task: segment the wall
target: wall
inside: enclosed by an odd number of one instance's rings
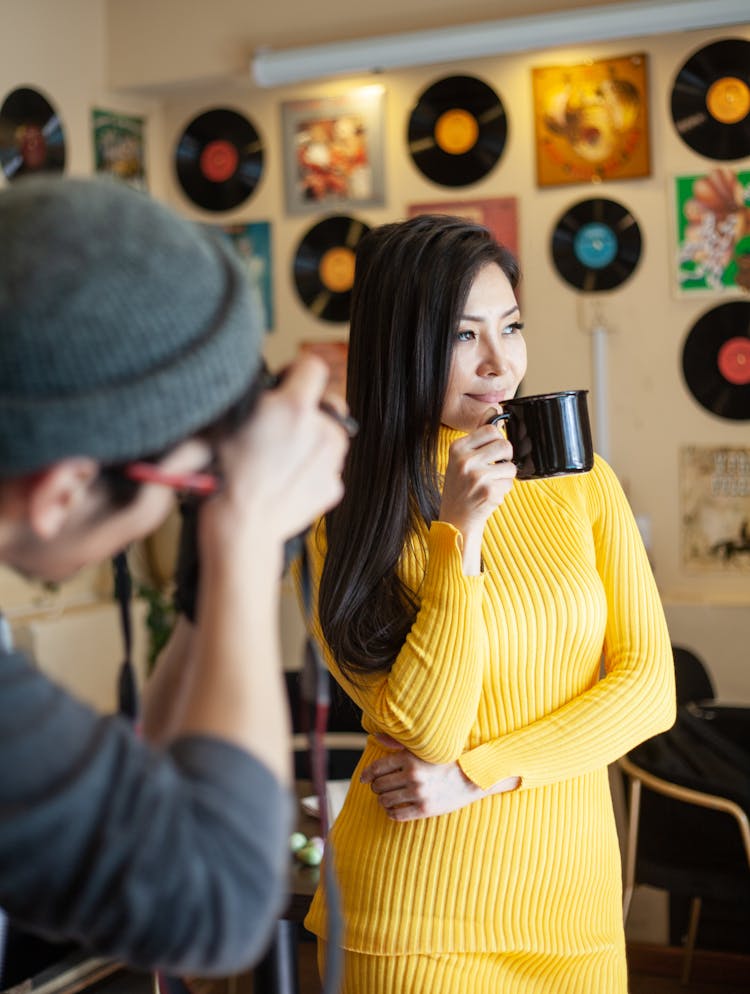
[[[598,402],[593,379],[590,329],[597,319],[607,328],[609,391],[609,457],[624,483],[636,513],[646,519],[651,536],[651,554],[658,583],[678,637],[683,638],[680,608],[686,605],[702,636],[720,685],[750,699],[750,667],[734,639],[750,637],[750,577],[746,574],[688,574],[681,564],[678,459],[682,445],[747,446],[749,423],[719,419],[697,404],[681,380],[681,348],[687,332],[702,311],[718,302],[718,298],[679,299],[673,291],[670,267],[672,257],[670,183],[674,174],[705,171],[711,164],[678,139],[668,108],[673,77],[692,52],[719,37],[750,37],[750,24],[717,31],[698,31],[475,61],[263,90],[246,79],[164,93],[164,138],[168,154],[157,177],[161,194],[183,213],[202,221],[272,220],[276,326],[267,341],[267,354],[272,366],[288,361],[301,339],[343,339],[346,327],[315,320],[299,302],[292,282],[292,263],[299,241],[317,218],[285,213],[280,102],[344,93],[360,85],[382,84],[386,95],[386,205],[382,208],[357,210],[356,215],[371,225],[403,216],[409,202],[515,195],[520,207],[520,254],[525,273],[521,294],[530,356],[526,392],[573,387],[590,388],[593,409]],[[563,64],[642,51],[649,56],[652,176],[642,179],[541,189],[535,185],[532,103],[530,69],[537,65]],[[500,162],[483,180],[469,187],[450,190],[431,183],[413,165],[404,139],[409,112],[424,87],[444,75],[464,72],[481,76],[501,95],[509,116],[509,140]],[[228,106],[248,115],[260,133],[267,153],[263,176],[252,197],[236,210],[220,214],[199,210],[184,194],[172,174],[170,153],[194,115],[216,106]],[[633,213],[645,238],[641,260],[633,276],[617,290],[584,298],[560,279],[551,261],[548,243],[557,218],[572,204],[598,193],[619,201]],[[724,605],[738,605],[739,625],[724,626]]]
[[[86,174],[93,168],[88,112],[97,102],[148,116],[147,159],[151,192],[199,221],[271,220],[273,227],[273,258],[276,328],[267,338],[267,357],[274,367],[289,360],[301,339],[344,339],[346,326],[316,321],[298,300],[292,281],[292,263],[298,243],[316,218],[285,213],[280,102],[339,93],[376,82],[386,89],[386,206],[356,212],[370,225],[402,216],[409,202],[511,195],[519,198],[520,254],[525,273],[522,291],[530,358],[527,391],[575,387],[592,388],[592,408],[596,409],[589,330],[596,317],[608,328],[610,459],[623,480],[636,512],[649,522],[654,570],[678,638],[696,635],[681,623],[687,613],[706,642],[721,687],[750,696],[750,672],[735,639],[748,640],[749,576],[690,575],[681,567],[679,545],[678,455],[681,445],[747,445],[747,422],[732,422],[709,415],[687,392],[680,374],[681,345],[691,324],[715,299],[677,299],[672,291],[669,184],[674,173],[706,170],[708,163],[677,138],[668,110],[673,76],[691,52],[714,39],[731,35],[750,38],[750,25],[523,54],[267,90],[254,86],[247,71],[249,54],[260,45],[351,37],[373,28],[368,11],[350,7],[342,18],[338,0],[320,5],[311,28],[304,18],[292,25],[283,3],[259,16],[237,0],[219,0],[209,18],[200,7],[169,0],[103,4],[98,0],[5,0],[0,93],[28,83],[49,96],[62,116],[68,141],[68,172]],[[649,56],[652,175],[644,179],[606,183],[595,191],[586,185],[539,189],[535,185],[530,68],[643,51]],[[461,71],[481,76],[500,93],[509,116],[509,138],[501,161],[482,181],[451,191],[429,182],[414,166],[406,150],[405,133],[409,112],[422,90],[435,79]],[[264,174],[253,196],[238,209],[224,213],[203,212],[187,199],[172,174],[173,149],[188,122],[199,113],[215,106],[230,106],[249,116],[259,131],[266,151]],[[571,204],[598,191],[621,202],[633,212],[644,234],[643,256],[634,276],[619,288],[586,301],[559,278],[549,258],[549,239],[556,220]],[[55,609],[59,601],[79,603],[100,599],[108,581],[99,570],[53,593],[0,573],[0,599],[12,611]],[[418,2],[406,12],[391,0],[378,8],[378,33],[447,24],[456,19],[454,5],[432,3],[429,18]],[[503,6],[505,16],[576,5],[539,0]],[[492,5],[478,0],[461,11],[464,21],[494,17]],[[738,624],[727,626],[722,611],[737,605]],[[292,660],[301,631],[289,620]]]

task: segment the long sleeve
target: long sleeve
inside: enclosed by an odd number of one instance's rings
[[[577,510],[589,520],[597,570],[606,599],[606,622],[603,649],[606,675],[590,687],[541,717],[464,753],[459,762],[467,776],[485,789],[508,775],[520,776],[524,787],[535,787],[586,773],[614,761],[639,742],[671,726],[675,716],[674,677],[669,636],[654,578],[629,505],[612,471],[599,459],[596,470],[579,487],[583,486],[585,500],[579,500]],[[576,486],[575,480],[557,487],[562,496]],[[545,527],[540,505],[538,527]]]
[[[291,801],[287,792],[253,756],[219,739],[197,736],[179,738],[168,752],[157,752],[138,739],[125,721],[95,714],[32,667],[17,653],[0,653],[0,754],[4,766],[0,782],[0,905],[18,922],[52,938],[74,940],[98,954],[116,958],[146,970],[157,966],[175,973],[225,975],[247,966],[263,952],[285,895]]]
[[[315,617],[313,630],[327,657],[328,666],[350,696],[363,711],[363,725],[369,731],[384,732],[396,738],[414,753],[431,762],[443,762],[455,758],[463,749],[476,717],[484,670],[487,664],[487,645],[482,622],[483,576],[467,576],[463,573],[460,535],[452,525],[433,521],[426,539],[426,567],[419,555],[404,556],[403,573],[406,581],[419,598],[420,607],[413,626],[390,671],[386,674],[364,675],[351,681],[343,676],[333,661]],[[322,567],[320,534],[309,541],[316,589]]]

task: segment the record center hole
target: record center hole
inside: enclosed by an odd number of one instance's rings
[[[456,155],[465,154],[475,146],[479,136],[479,128],[476,118],[469,112],[460,108],[455,108],[446,111],[439,117],[435,125],[434,131],[436,143],[441,150],[449,154]]]

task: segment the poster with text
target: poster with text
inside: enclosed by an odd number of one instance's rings
[[[750,573],[750,448],[718,447],[686,447],[681,450],[680,466],[681,538],[683,564],[687,569],[708,571],[727,574]]]

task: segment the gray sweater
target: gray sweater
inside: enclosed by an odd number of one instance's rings
[[[227,975],[245,967],[261,955],[284,901],[292,807],[290,795],[254,757],[224,741],[202,736],[184,736],[163,753],[144,744],[122,718],[97,714],[40,673],[18,653],[0,651],[0,905],[14,920],[50,938],[74,940],[98,955],[111,957],[143,969],[160,968],[173,974]]]

